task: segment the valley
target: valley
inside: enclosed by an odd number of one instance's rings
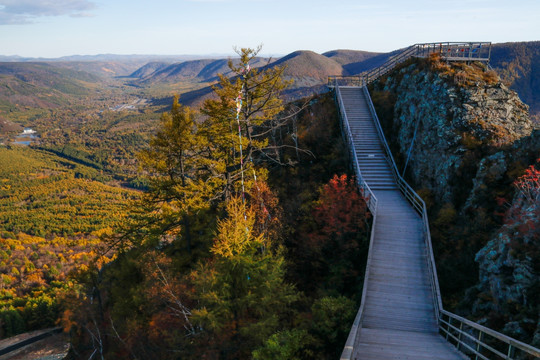
[[[183,328],[189,326],[180,318],[168,319],[167,307],[180,301],[155,285],[170,280],[173,289],[191,292],[185,302],[194,309],[199,302],[215,306],[210,296],[193,299],[194,294],[223,280],[210,279],[224,264],[215,259],[204,265],[205,256],[215,256],[216,234],[226,224],[224,214],[234,212],[221,203],[225,195],[205,192],[220,181],[210,175],[188,193],[196,199],[184,210],[184,182],[216,168],[239,171],[235,163],[220,164],[212,155],[208,141],[221,138],[203,125],[219,108],[204,101],[211,100],[234,103],[234,96],[219,98],[215,85],[232,76],[231,83],[244,80],[230,69],[225,58],[213,58],[113,56],[39,61],[32,59],[0,62],[0,337],[6,337],[26,331],[59,325],[76,329],[77,322],[91,324],[90,316],[103,316],[101,325],[116,332],[113,317],[126,336],[126,349],[146,351],[146,358],[162,353],[163,349],[139,346],[140,339],[202,351],[209,340],[215,353],[221,344],[237,344],[239,338],[222,336],[213,342],[201,335],[194,343],[163,334],[168,327]],[[357,75],[383,63],[394,54],[351,50],[333,50],[321,54],[301,49],[277,59],[255,57],[249,65],[265,73],[284,67],[280,77],[291,85],[281,93],[282,111],[294,113],[293,122],[260,143],[282,149],[277,161],[257,174],[273,188],[260,201],[276,214],[276,232],[275,259],[254,257],[262,261],[288,261],[287,269],[276,275],[284,304],[291,305],[295,326],[287,322],[288,313],[276,315],[289,330],[264,336],[295,338],[306,359],[315,351],[329,358],[338,353],[359,303],[364,261],[366,246],[369,214],[355,207],[354,227],[333,228],[344,216],[328,219],[320,214],[340,191],[353,198],[358,195],[347,181],[352,176],[337,123],[336,109],[326,86],[329,75]],[[491,66],[528,106],[536,129],[540,119],[540,42],[494,44]],[[163,129],[192,115],[192,127],[204,129],[203,134],[184,132],[176,138],[190,142],[204,160],[194,160],[183,151],[183,143],[168,145],[179,147],[162,159],[151,152],[164,141]],[[238,333],[253,344],[227,350],[233,358],[236,352],[246,355],[257,345],[262,354],[273,343]],[[437,210],[435,235],[447,242],[449,227],[445,222],[445,207]],[[475,279],[467,279],[450,291],[452,306],[458,307],[466,287],[474,285]],[[509,196],[508,186],[528,164],[519,163],[498,190],[497,196]],[[180,175],[166,166],[184,156],[190,173]],[[393,95],[381,87],[377,105],[383,113]],[[255,225],[272,232],[263,213],[254,205]],[[452,258],[441,248],[444,267],[443,276],[451,277]],[[214,315],[197,308],[195,316],[211,328]],[[238,156],[222,138],[223,158],[236,160]],[[463,136],[468,157],[482,147]],[[248,311],[241,320],[251,326],[262,314]],[[320,344],[331,327],[340,328],[330,344]],[[475,264],[471,249],[463,261],[474,274]],[[82,351],[89,335],[79,328],[77,335]],[[473,249],[478,251],[490,234],[487,229]],[[239,324],[236,318],[219,325],[231,330]],[[113,250],[117,240],[127,243],[118,256]],[[104,296],[105,308],[97,308],[93,296]],[[238,281],[251,280],[252,271],[266,271],[250,268]],[[144,226],[129,228],[136,217],[144,218]],[[125,282],[129,297],[113,286]],[[268,319],[268,329],[278,329],[274,319]],[[135,315],[132,322],[124,322],[130,309]],[[78,301],[92,311],[77,311]],[[93,286],[96,290],[90,301],[86,291]],[[122,355],[126,350],[119,345],[112,350]],[[233,58],[233,66],[242,67],[239,59]],[[171,183],[159,184],[167,174]],[[189,240],[179,229],[191,231]],[[176,94],[182,107],[173,105]],[[293,151],[299,143],[305,152]],[[193,108],[193,114],[183,108],[183,104]],[[279,152],[266,150],[265,156]],[[329,255],[336,248],[344,251]],[[430,197],[435,190],[424,191]],[[295,282],[289,290],[287,281]]]

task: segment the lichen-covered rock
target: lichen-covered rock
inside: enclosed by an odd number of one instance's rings
[[[492,310],[500,312],[505,311],[510,304],[521,304],[526,305],[538,299],[530,299],[527,295],[527,290],[533,286],[537,280],[537,275],[535,274],[531,258],[526,256],[522,260],[512,255],[511,238],[512,229],[504,226],[500,233],[478,252],[475,259],[479,264],[479,281],[478,288],[489,292],[492,297]]]
[[[392,131],[404,160],[402,164],[416,183],[428,188],[446,202],[452,201],[447,190],[451,182],[459,182],[459,170],[463,165],[463,155],[467,150],[480,144],[499,147],[511,144],[519,139],[530,135],[533,129],[533,125],[529,117],[527,105],[520,101],[518,95],[500,82],[467,87],[455,85],[447,76],[433,71],[419,63],[413,63],[386,78],[376,89],[398,94],[394,106],[394,122]]]
[[[530,339],[531,332],[539,333],[540,329],[538,325],[540,308],[540,243],[540,190],[538,179],[540,171],[531,165],[526,175],[520,178],[516,185],[518,189],[511,206],[505,216],[504,224],[493,238],[475,255],[479,266],[479,281],[475,288],[480,292],[488,293],[492,296],[489,300],[479,297],[473,300],[475,309],[480,310],[477,314],[487,314],[486,309],[505,315],[506,319],[510,320],[505,326],[503,331],[511,336],[526,340]],[[539,336],[533,334],[533,341]]]

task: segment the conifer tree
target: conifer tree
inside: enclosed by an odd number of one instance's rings
[[[257,49],[243,48],[237,51],[240,58],[237,66],[229,59],[229,67],[236,76],[230,79],[220,74],[219,86],[213,87],[218,99],[206,99],[201,112],[208,117],[201,127],[201,131],[207,141],[209,161],[214,163],[212,174],[221,186],[221,197],[226,200],[233,194],[238,192],[238,186],[234,187],[244,176],[255,171],[254,166],[264,161],[270,161],[280,163],[279,144],[275,141],[270,142],[277,129],[284,125],[294,115],[280,116],[284,108],[280,94],[290,84],[283,79],[284,68],[279,66],[271,67],[267,66],[260,69],[250,67],[250,61],[254,59],[261,50],[260,45]]]
[[[159,216],[153,222],[159,223],[158,232],[159,237],[181,233],[185,241],[188,252],[191,252],[192,239],[190,217],[194,211],[208,206],[207,190],[202,177],[198,175],[200,163],[200,153],[199,148],[200,138],[197,132],[191,108],[180,106],[177,95],[174,99],[170,113],[164,113],[161,118],[161,127],[150,143],[149,149],[142,151],[140,157],[142,166],[150,175],[150,189],[142,199],[143,208],[147,216]],[[183,231],[178,231],[181,226]]]
[[[131,208],[132,219],[123,229],[108,242],[112,245],[127,249],[134,245],[152,248],[165,243],[172,243],[186,249],[190,256],[194,247],[198,246],[199,239],[194,238],[195,233],[206,233],[201,228],[209,228],[205,215],[212,205],[218,185],[214,183],[207,169],[206,140],[200,133],[195,120],[195,114],[190,108],[180,105],[176,96],[170,111],[161,115],[161,125],[148,147],[139,154],[141,167],[149,180],[149,188]]]
[[[280,115],[285,108],[279,96],[288,84],[282,77],[284,68],[280,67],[265,67],[260,70],[250,68],[250,63],[260,51],[260,47],[256,49],[243,48],[238,51],[240,58],[237,65],[230,59],[229,67],[236,76],[231,79],[221,75],[219,83],[214,89],[217,98],[206,100],[201,111],[205,118],[201,123],[195,123],[193,111],[180,105],[176,96],[171,111],[162,115],[161,127],[150,143],[150,147],[141,154],[142,166],[150,176],[150,189],[136,206],[137,220],[124,234],[131,241],[114,241],[126,244],[145,242],[153,246],[165,240],[173,241],[178,238],[183,239],[182,243],[191,251],[193,234],[192,227],[201,219],[193,218],[193,213],[201,214],[201,210],[219,207],[222,202],[236,194],[247,193],[257,177],[264,181],[265,171],[260,165],[264,161],[280,162],[279,143],[271,139],[276,130],[285,125],[296,113],[285,116]]]
[[[265,246],[266,242],[262,235],[257,236],[253,235],[254,216],[253,212],[245,208],[240,198],[234,197],[227,202],[228,217],[218,223],[218,235],[211,250],[214,255],[213,262],[203,264],[191,275],[200,307],[192,311],[193,320],[209,333],[221,335],[228,334],[226,338],[220,337],[219,343],[214,336],[212,346],[226,352],[224,358],[246,358],[250,351],[261,344],[278,329],[286,309],[297,297],[294,288],[284,281],[285,271],[284,258],[279,248],[274,250],[272,246]]]

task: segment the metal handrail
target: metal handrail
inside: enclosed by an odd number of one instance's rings
[[[485,359],[489,360],[494,358],[485,356],[485,352],[487,351],[498,358],[512,360],[517,358],[516,350],[540,359],[540,350],[534,347],[483,326],[445,310],[441,309],[441,315],[440,329],[442,334],[446,336],[447,340],[451,338],[455,341],[458,348],[462,346],[474,355],[475,359]],[[507,345],[506,353],[503,353],[484,341],[486,335]],[[449,318],[446,321],[444,317]],[[476,330],[476,336],[473,335]]]
[[[352,326],[341,356],[341,360],[348,360],[352,359],[353,354],[358,338],[358,333],[361,329],[364,315],[364,306],[367,295],[367,283],[370,272],[370,267],[373,251],[373,247],[377,217],[377,199],[367,183],[362,177],[355,149],[349,122],[344,108],[343,101],[339,87],[336,82],[336,95],[344,136],[347,140],[349,149],[352,153],[353,164],[357,177],[358,185],[364,197],[367,198],[367,205],[373,217],[371,232],[370,237],[366,269],[360,306]]]
[[[442,59],[446,61],[479,61],[489,63],[491,52],[491,42],[441,42],[437,43],[418,43],[405,48],[396,54],[392,56],[384,63],[378,67],[355,76],[329,76],[327,85],[331,88],[338,79],[345,83],[354,82],[361,84],[369,84],[390,71],[397,65],[413,57],[419,57],[424,58],[434,53],[439,53]]]
[[[341,93],[338,86],[336,89],[336,94],[338,101],[342,122],[342,128],[345,132],[345,136],[349,147],[349,151],[351,152],[358,185],[360,190],[362,194],[367,200],[367,205],[373,216],[375,216],[377,208],[377,200],[373,192],[367,183],[362,176],[357,156],[355,149],[353,140],[352,133],[349,122],[347,118],[346,112],[343,106],[343,102],[341,97]]]
[[[364,77],[363,75],[353,76],[342,76],[334,75],[328,77],[328,81],[327,86],[331,88],[338,85],[341,86],[362,86],[364,81]]]
[[[395,179],[399,189],[404,195],[407,200],[412,204],[415,209],[422,217],[424,239],[426,246],[429,276],[431,285],[434,309],[437,322],[439,321],[439,310],[442,309],[442,301],[433,252],[426,205],[422,199],[410,186],[402,177],[399,173],[390,149],[387,142],[368,90],[364,85],[363,90],[378,133]]]

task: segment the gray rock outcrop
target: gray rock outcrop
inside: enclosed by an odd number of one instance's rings
[[[405,176],[417,188],[433,197],[431,224],[435,248],[445,255],[441,272],[446,278],[442,283],[467,277],[472,286],[463,294],[464,289],[458,290],[461,295],[453,294],[454,310],[517,338],[540,345],[539,311],[540,307],[540,265],[540,212],[524,205],[511,183],[523,173],[524,169],[540,156],[540,130],[536,129],[530,119],[527,106],[495,76],[484,82],[484,70],[462,64],[456,69],[450,69],[449,65],[431,66],[427,60],[415,60],[404,65],[373,85],[372,94],[379,113],[386,112],[380,107],[392,108],[380,118],[400,171],[406,167]],[[496,205],[500,200],[517,216],[510,221],[508,215],[504,216],[504,205]],[[458,268],[467,262],[470,268],[468,273]],[[524,224],[531,225],[530,233],[524,234]],[[457,215],[442,217],[443,210]],[[467,256],[468,260],[452,259]]]

